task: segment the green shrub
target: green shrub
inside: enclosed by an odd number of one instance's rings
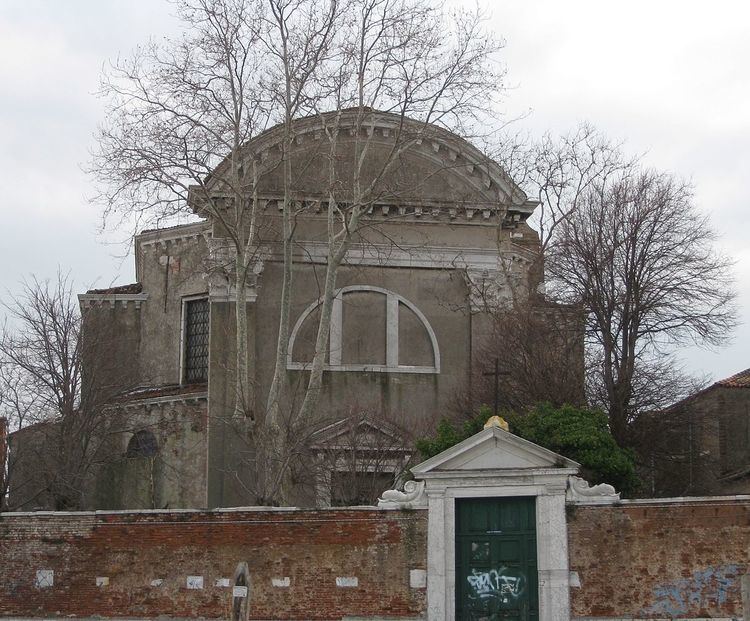
[[[635,472],[634,457],[631,451],[618,446],[609,430],[606,415],[601,411],[567,405],[555,407],[548,403],[540,403],[526,413],[503,412],[502,416],[508,421],[512,433],[580,463],[582,467],[582,476],[592,484],[609,483],[626,496],[634,493],[640,484]],[[444,419],[439,423],[435,437],[417,440],[416,445],[424,460],[434,456],[480,431],[492,412],[484,405],[476,415],[460,424],[455,424]]]

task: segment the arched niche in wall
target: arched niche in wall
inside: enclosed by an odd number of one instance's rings
[[[424,314],[411,301],[392,291],[371,285],[352,285],[338,290],[333,301],[330,324],[329,349],[326,369],[332,371],[356,371],[436,374],[440,372],[440,354],[436,335]],[[287,368],[291,370],[308,369],[313,357],[322,301],[320,298],[308,306],[297,320],[290,337]]]
[[[139,430],[133,434],[128,443],[126,451],[126,457],[130,459],[144,457],[152,458],[158,453],[158,443],[153,433],[148,430]]]

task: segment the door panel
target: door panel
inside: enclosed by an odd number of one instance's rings
[[[456,620],[489,621],[536,621],[538,617],[538,584],[536,559],[535,498],[512,498],[460,499],[456,501]]]

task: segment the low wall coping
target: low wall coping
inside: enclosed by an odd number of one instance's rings
[[[590,500],[578,500],[567,503],[576,506],[596,506],[601,507],[634,506],[682,505],[697,504],[707,504],[711,503],[720,504],[726,504],[736,502],[750,502],[750,494],[738,495],[710,496],[655,498],[629,499],[622,499],[613,501],[607,504],[602,504],[600,500],[594,497]]]

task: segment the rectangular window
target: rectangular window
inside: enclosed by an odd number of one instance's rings
[[[183,378],[184,382],[189,384],[207,382],[208,378],[209,334],[209,302],[207,298],[184,301],[184,367]]]

